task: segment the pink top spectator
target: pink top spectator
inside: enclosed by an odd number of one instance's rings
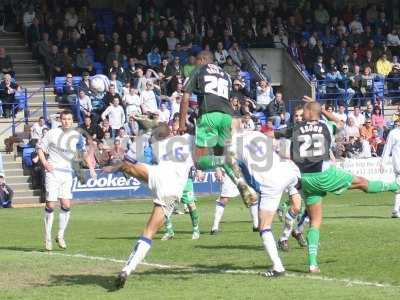
[[[383,115],[372,114],[372,125],[375,127],[383,128],[385,124],[385,120]]]

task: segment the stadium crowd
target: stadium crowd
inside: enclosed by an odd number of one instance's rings
[[[391,128],[392,120],[385,120],[382,113],[382,99],[376,101],[373,83],[375,78],[385,76],[388,80],[386,84],[394,103],[400,86],[400,65],[397,60],[400,44],[397,28],[390,22],[384,4],[361,7],[350,4],[340,7],[334,2],[328,4],[315,1],[256,1],[243,5],[238,1],[227,1],[223,3],[180,1],[171,1],[165,9],[144,0],[138,7],[128,7],[123,11],[112,14],[91,9],[86,1],[11,1],[10,11],[24,31],[26,43],[43,66],[48,82],[54,82],[55,77],[65,77],[62,90],[58,92],[59,101],[68,106],[78,102],[80,107],[80,127],[90,134],[97,166],[107,165],[134,147],[136,138],[146,132],[146,123],[141,116],[146,115],[151,122],[168,122],[177,133],[182,86],[195,67],[197,53],[204,49],[212,51],[216,62],[231,76],[233,85],[231,102],[236,116],[242,118],[242,127],[248,130],[271,130],[291,126],[291,117],[286,99],[265,80],[254,82],[248,79],[247,67],[240,50],[244,47],[285,47],[308,77],[326,81],[318,87],[320,98],[336,95],[339,105],[328,106],[347,126],[336,135],[335,157],[367,157],[380,155],[387,131]],[[99,96],[94,94],[90,85],[90,76],[98,73],[107,75],[111,83],[109,90]],[[40,139],[44,128],[58,125],[57,115],[47,123],[43,119],[32,127],[32,139]],[[0,66],[3,73],[15,76],[10,58],[0,48]],[[194,96],[188,121],[193,124],[196,114],[196,104]],[[74,76],[81,76],[81,82],[74,82]],[[359,105],[367,106],[362,111]]]

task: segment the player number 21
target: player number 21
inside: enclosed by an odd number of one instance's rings
[[[300,157],[312,157],[321,156],[325,154],[325,147],[324,138],[323,134],[313,134],[311,135],[302,135],[298,136],[298,142],[302,143],[300,146]]]
[[[222,78],[214,77],[216,76],[206,75],[208,76],[204,76],[205,84],[205,93],[213,94],[223,98],[228,99],[228,82],[226,79]]]

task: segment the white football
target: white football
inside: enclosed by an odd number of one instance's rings
[[[91,78],[90,83],[92,91],[96,93],[102,93],[106,92],[109,88],[110,82],[109,84],[109,80],[106,76],[102,75],[96,75]]]

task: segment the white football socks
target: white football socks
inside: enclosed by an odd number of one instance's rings
[[[136,244],[136,245],[128,259],[123,269],[121,270],[127,272],[128,275],[132,273],[143,260],[147,254],[150,249],[153,241],[144,237],[140,237]]]
[[[54,213],[53,209],[49,208],[46,207],[45,210],[44,220],[45,230],[45,239],[49,241],[51,241],[51,237],[52,227],[54,219]]]
[[[212,227],[212,230],[218,230],[219,228],[219,224],[221,220],[224,213],[224,211],[225,205],[217,200],[216,203],[216,205],[214,219]]]
[[[258,228],[259,224],[258,215],[258,202],[253,204],[249,207],[249,208],[252,219],[253,224],[253,228]]]
[[[59,215],[59,228],[58,237],[60,238],[64,238],[64,234],[68,224],[70,216],[70,209],[61,207]]]
[[[291,212],[290,208],[285,215],[285,220],[283,226],[282,234],[280,239],[281,241],[285,240],[289,240],[288,239],[293,229],[295,220],[296,220],[297,215],[295,215]]]
[[[394,209],[392,210],[399,212],[400,208],[400,194],[395,194],[395,200]]]
[[[278,254],[278,252],[274,238],[270,227],[269,229],[264,229],[260,231],[260,235],[263,241],[263,245],[273,264],[273,270],[278,271],[276,272],[281,272],[285,271],[281,260]]]

